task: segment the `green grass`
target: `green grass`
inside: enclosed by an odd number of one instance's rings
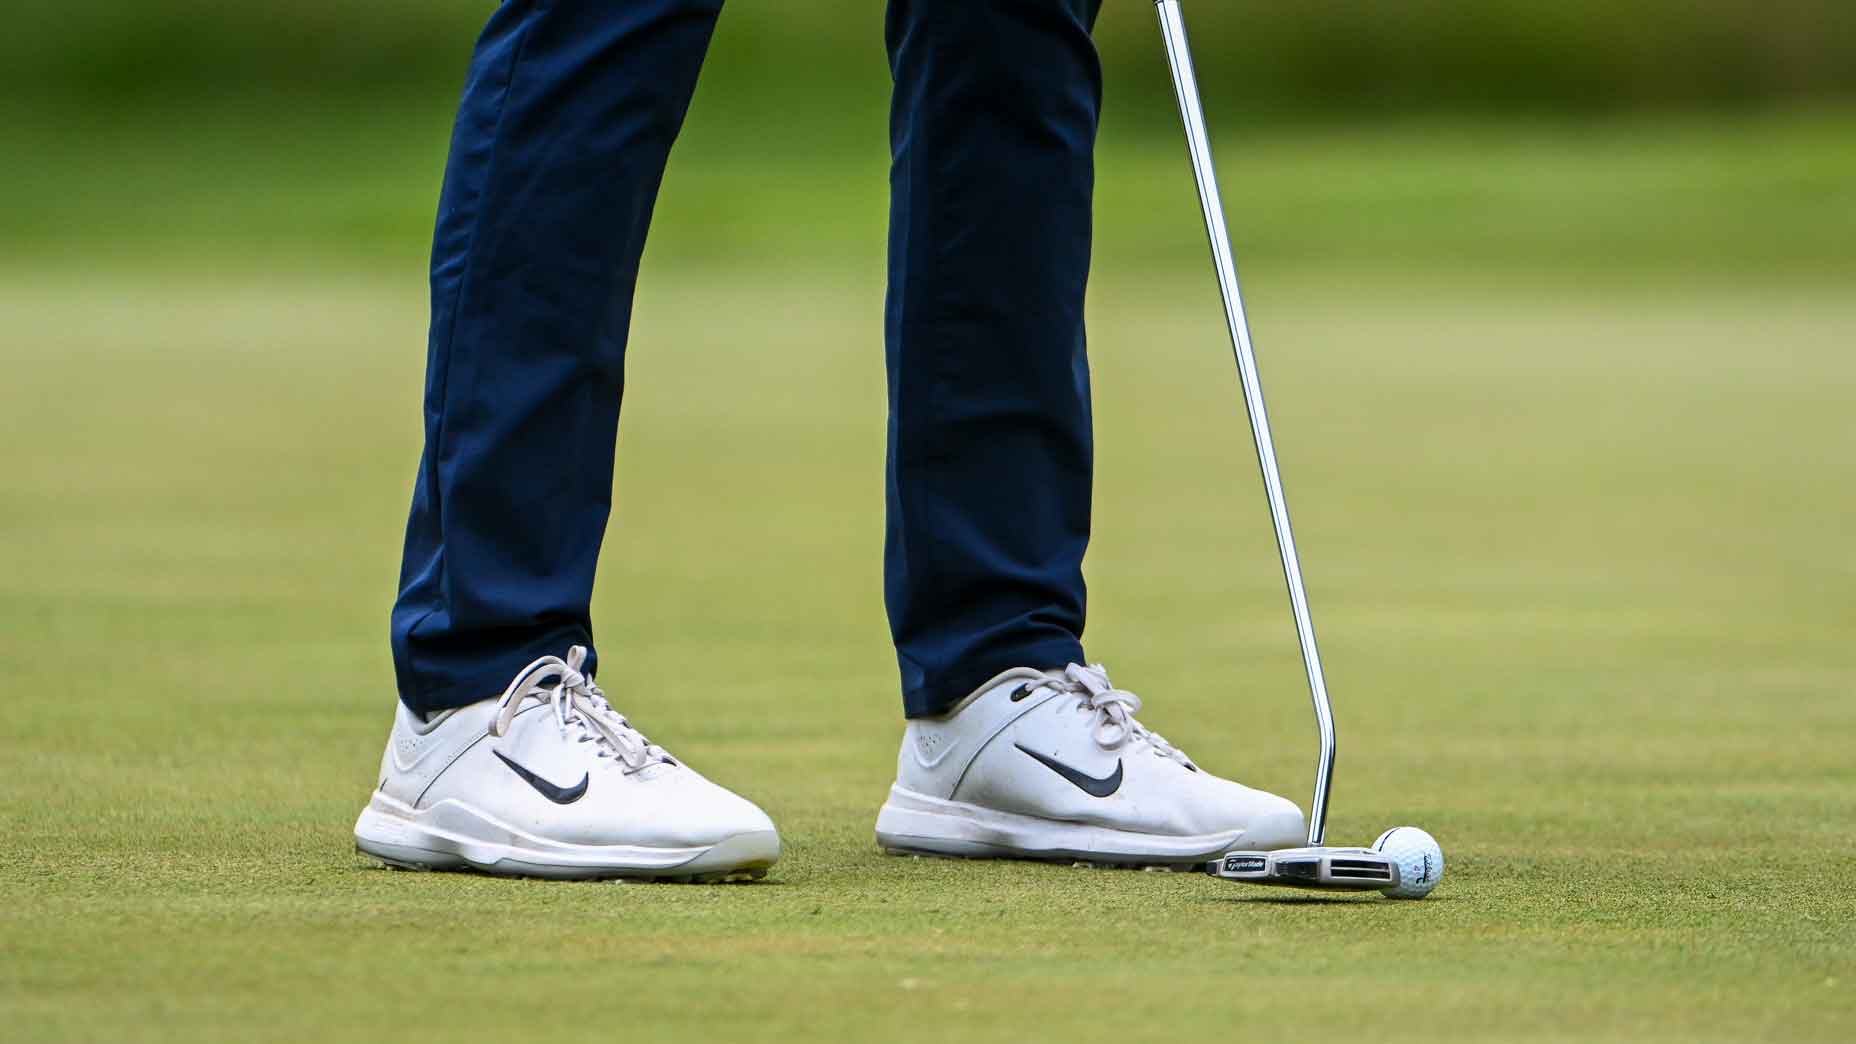
[[[172,184],[209,230],[157,217],[120,244],[85,226],[27,237],[0,269],[0,663],[7,701],[0,750],[0,1038],[13,1039],[549,1039],[1086,1040],[1368,1034],[1380,1039],[1847,1039],[1856,1034],[1856,760],[1854,424],[1856,301],[1848,289],[1849,154],[1823,121],[1802,120],[1707,134],[1694,127],[1595,136],[1511,130],[1484,166],[1424,163],[1483,154],[1473,134],[1281,135],[1276,158],[1233,169],[1259,339],[1343,731],[1334,839],[1360,842],[1401,821],[1429,827],[1450,853],[1450,877],[1429,902],[1285,898],[1194,877],[884,858],[870,836],[900,730],[880,589],[881,277],[861,237],[880,223],[880,183],[861,189],[859,216],[815,230],[801,208],[755,233],[720,221],[746,177],[701,171],[702,138],[679,161],[638,314],[614,523],[596,605],[608,689],[660,742],[765,804],[783,827],[788,853],[764,886],[560,885],[381,871],[352,853],[349,829],[370,784],[393,699],[383,631],[416,446],[425,295],[413,250],[360,260],[430,206],[410,166],[432,143],[386,152],[373,232],[264,223],[294,183],[261,149],[247,156],[251,202]],[[1090,648],[1151,705],[1145,718],[1212,768],[1306,800],[1313,737],[1213,290],[1194,253],[1191,203],[1171,153],[1123,143],[1105,165],[1102,263],[1092,299],[1101,457]],[[1680,171],[1743,189],[1739,209],[1681,189]],[[729,263],[677,243],[713,226],[738,249]],[[309,204],[336,218],[368,210],[330,186]],[[1387,178],[1294,176],[1382,158]],[[1619,226],[1619,252],[1588,258],[1573,248]],[[826,196],[771,179],[776,204]]]

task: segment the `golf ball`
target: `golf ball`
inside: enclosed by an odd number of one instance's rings
[[[1390,898],[1415,899],[1428,895],[1441,880],[1445,867],[1444,855],[1437,841],[1427,832],[1416,827],[1404,826],[1388,829],[1370,847],[1395,861],[1401,870],[1399,886],[1383,890],[1382,894]]]

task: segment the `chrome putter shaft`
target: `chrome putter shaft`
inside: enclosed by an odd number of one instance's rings
[[[1323,844],[1336,749],[1333,717],[1292,527],[1224,211],[1194,65],[1178,0],[1156,0],[1213,256],[1295,622],[1320,735],[1320,753],[1309,819],[1309,846],[1316,849]],[[1325,873],[1317,868],[1316,879]]]

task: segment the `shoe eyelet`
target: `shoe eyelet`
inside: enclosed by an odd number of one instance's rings
[[[1033,689],[1031,683],[1024,683],[1010,695],[1010,701],[1015,703],[1020,702],[1024,699],[1029,696]]]

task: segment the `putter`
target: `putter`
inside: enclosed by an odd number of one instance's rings
[[[1339,890],[1382,891],[1400,886],[1398,862],[1371,848],[1326,848],[1323,843],[1336,751],[1336,736],[1331,708],[1232,249],[1186,29],[1178,0],[1155,0],[1167,50],[1262,475],[1319,730],[1320,751],[1309,821],[1308,847],[1269,852],[1236,850],[1205,864],[1206,873],[1225,879],[1256,884]]]

